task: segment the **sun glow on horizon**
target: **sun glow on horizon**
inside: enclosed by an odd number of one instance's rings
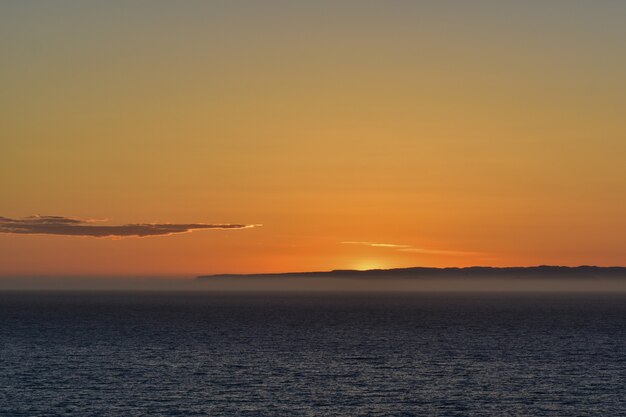
[[[388,269],[389,265],[386,263],[376,259],[364,259],[356,262],[351,269],[362,271],[380,269]]]

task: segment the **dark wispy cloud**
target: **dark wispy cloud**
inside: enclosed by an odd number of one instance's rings
[[[72,236],[109,237],[142,237],[167,235],[190,232],[194,230],[213,229],[243,229],[261,225],[230,224],[216,224],[194,223],[181,224],[163,223],[148,223],[113,225],[94,224],[100,220],[89,220],[59,216],[41,216],[37,215],[18,219],[13,219],[0,216],[0,233],[21,234],[42,234]]]

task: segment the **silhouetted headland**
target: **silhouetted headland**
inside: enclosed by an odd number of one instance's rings
[[[418,267],[387,269],[357,270],[340,270],[305,272],[246,274],[225,274],[203,275],[196,278],[200,280],[206,280],[218,278],[296,278],[300,277],[313,278],[418,278],[485,278],[489,277],[500,278],[538,278],[543,277],[560,278],[626,278],[626,267],[576,266],[578,267],[540,265],[528,267],[486,267],[482,266],[434,268],[430,267]]]
[[[586,266],[571,267],[557,266],[509,267],[483,267],[477,266],[460,268],[435,268],[421,267],[390,269],[358,270],[337,270],[322,272],[304,272],[257,274],[228,274],[200,276],[196,280],[203,288],[216,290],[267,291],[362,291],[387,292],[442,291],[503,292],[517,291],[530,292],[587,292],[622,293],[626,292],[626,267],[608,267]]]

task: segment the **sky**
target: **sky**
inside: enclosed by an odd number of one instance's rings
[[[496,1],[348,1],[56,1],[2,0],[0,10],[0,275],[178,275],[384,268],[417,266],[626,264],[626,53],[626,2],[606,0]]]

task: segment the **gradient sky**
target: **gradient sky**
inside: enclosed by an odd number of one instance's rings
[[[38,214],[105,220],[114,225],[154,223],[264,225],[243,230],[203,230],[166,236],[113,238],[0,233],[0,275],[64,274],[117,275],[189,274],[421,266],[577,264],[624,265],[626,256],[626,1],[485,1],[50,1],[0,0],[0,216],[16,219]]]

